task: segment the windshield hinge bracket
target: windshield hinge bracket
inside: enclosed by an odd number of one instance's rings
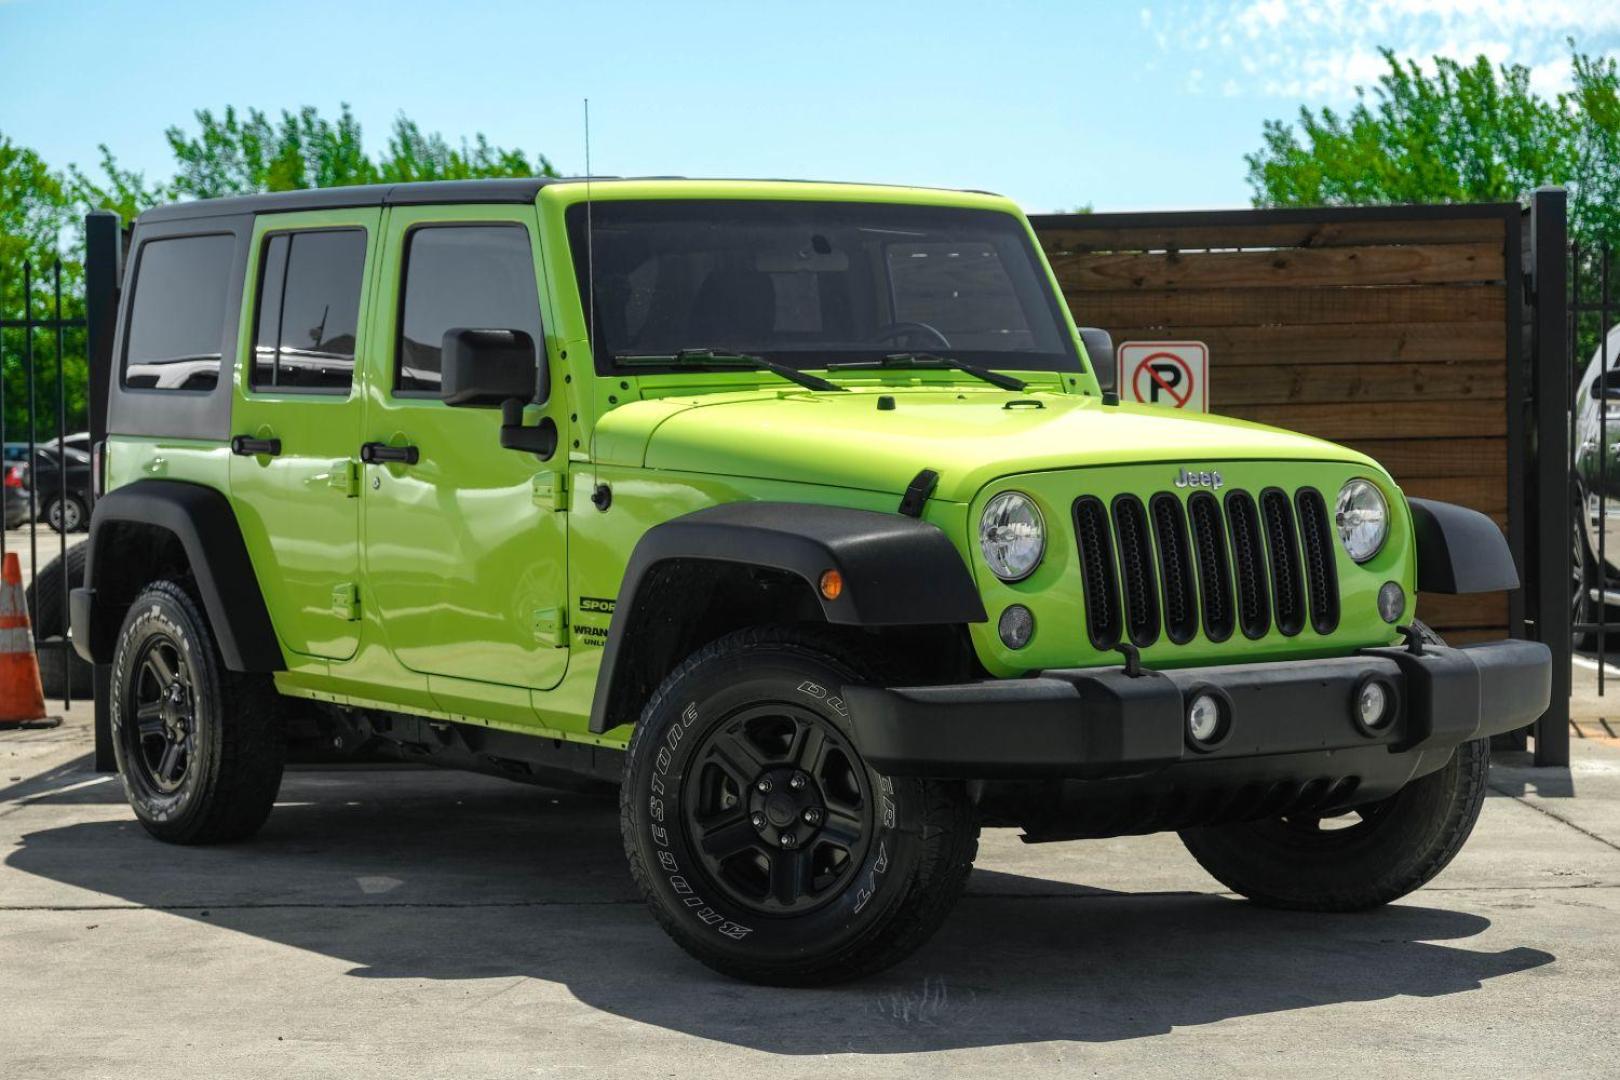
[[[908,486],[899,504],[898,513],[915,518],[920,518],[925,504],[937,486],[939,475],[936,471],[924,468],[920,471]]]

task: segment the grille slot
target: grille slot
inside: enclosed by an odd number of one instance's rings
[[[1179,499],[1167,493],[1159,493],[1149,501],[1159,561],[1159,568],[1163,599],[1163,617],[1166,636],[1175,644],[1185,644],[1196,635],[1198,627],[1197,592],[1184,512]]]
[[[1133,496],[1120,496],[1113,503],[1114,523],[1117,536],[1126,629],[1132,644],[1144,647],[1151,644],[1158,638],[1160,630],[1153,551],[1147,516],[1141,501]]]
[[[1297,532],[1289,499],[1282,490],[1270,488],[1262,492],[1260,501],[1269,557],[1275,620],[1279,631],[1287,636],[1295,636],[1303,630],[1306,619],[1306,601],[1303,584]]]
[[[1189,498],[1188,505],[1196,546],[1203,621],[1205,636],[1217,643],[1226,641],[1235,629],[1231,574],[1224,528],[1218,501],[1209,493],[1196,493]]]
[[[1311,625],[1318,634],[1330,634],[1337,628],[1339,617],[1339,598],[1328,514],[1323,496],[1316,489],[1306,488],[1297,492],[1296,501],[1300,533],[1304,555]]]
[[[1111,650],[1119,643],[1121,631],[1121,621],[1116,590],[1116,574],[1106,510],[1098,498],[1087,496],[1076,500],[1073,510],[1084,589],[1087,633],[1092,645],[1098,650]]]
[[[1265,579],[1267,568],[1258,512],[1253,497],[1243,491],[1233,491],[1226,498],[1227,518],[1232,550],[1237,601],[1237,622],[1244,635],[1252,639],[1264,636],[1269,629],[1270,621],[1268,588]]]

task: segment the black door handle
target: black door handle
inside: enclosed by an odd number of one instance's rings
[[[361,461],[368,464],[387,463],[398,463],[415,466],[419,461],[419,450],[415,445],[393,446],[378,442],[363,443],[360,449]]]
[[[279,456],[282,450],[282,444],[280,438],[257,438],[239,435],[231,439],[230,446],[232,453],[241,456]]]

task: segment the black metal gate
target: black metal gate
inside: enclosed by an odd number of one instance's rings
[[[94,498],[94,486],[90,481],[91,417],[70,414],[69,386],[84,381],[69,375],[73,368],[89,369],[97,350],[109,343],[110,294],[116,290],[120,233],[118,217],[102,212],[87,218],[86,253],[82,285],[70,279],[60,257],[43,266],[25,261],[16,280],[0,281],[0,443],[5,447],[0,469],[0,559],[16,545],[26,545],[31,587],[45,560],[61,559],[63,570],[47,594],[37,586],[28,588],[29,623],[40,640],[40,661],[51,670],[64,707],[93,689],[83,673],[74,686],[77,659],[71,653],[67,630],[68,592],[73,583],[66,572],[68,549],[83,540]],[[94,392],[88,392],[86,406],[99,417]],[[21,425],[6,422],[12,412],[22,412]],[[17,409],[19,391],[25,403]]]

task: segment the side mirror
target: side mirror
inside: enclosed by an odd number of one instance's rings
[[[1093,371],[1103,391],[1108,392],[1116,389],[1116,366],[1115,351],[1111,336],[1105,329],[1085,327],[1080,329],[1082,343]]]
[[[1604,371],[1593,381],[1589,395],[1595,399],[1610,400],[1620,400],[1620,368],[1612,368]]]
[[[515,330],[452,328],[443,334],[441,358],[441,399],[450,406],[498,407],[511,398],[523,403],[543,401],[548,397],[544,367],[539,364],[534,341],[526,332]]]

